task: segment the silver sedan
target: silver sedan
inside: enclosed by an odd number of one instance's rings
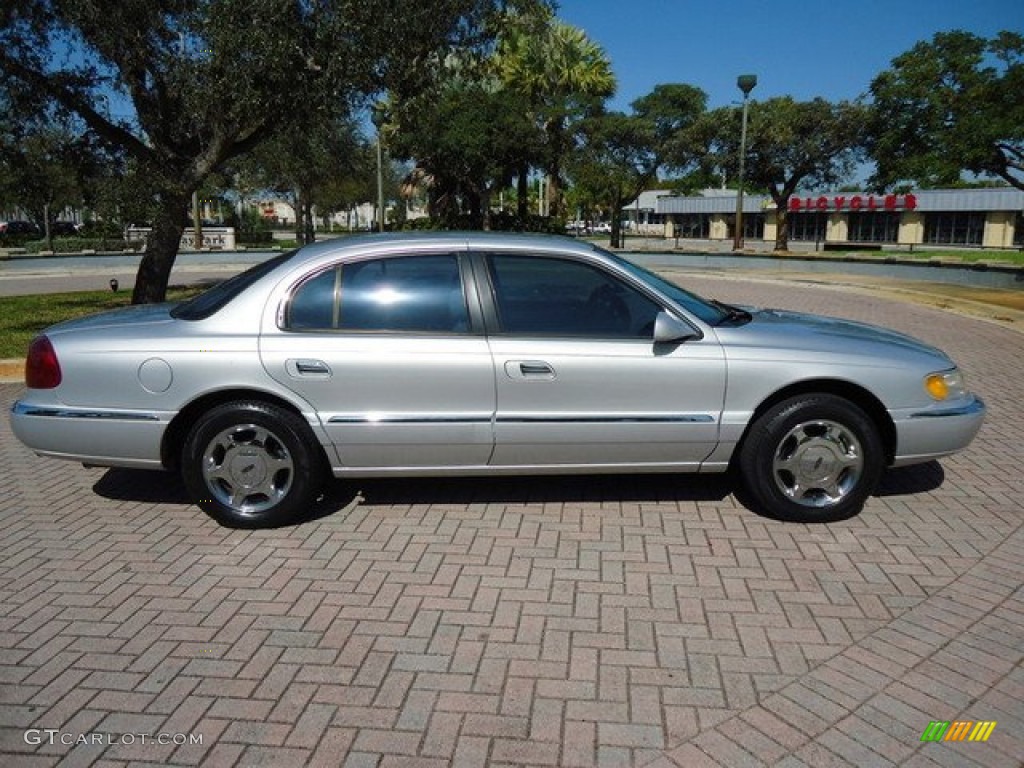
[[[38,453],[94,465],[179,470],[195,503],[226,526],[262,526],[286,523],[314,504],[327,477],[735,471],[755,511],[794,521],[833,521],[857,514],[887,467],[930,461],[967,447],[981,426],[985,407],[965,386],[962,374],[944,353],[909,337],[867,325],[796,313],[742,308],[707,301],[611,253],[567,238],[469,233],[357,237],[321,242],[269,260],[180,305],[135,306],[47,328],[30,346],[26,368],[27,390],[11,411],[17,438]]]

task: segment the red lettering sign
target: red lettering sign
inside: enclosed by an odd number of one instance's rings
[[[816,198],[808,197],[801,198],[794,196],[790,198],[788,206],[790,211],[824,211],[831,210],[840,211],[844,210],[857,211],[865,210],[872,211],[884,210],[889,211],[896,211],[901,208],[905,210],[914,210],[917,205],[916,196],[912,194],[901,196],[890,194],[883,197],[877,197],[873,195],[854,195],[848,198],[844,195],[837,195],[830,198],[823,195]]]

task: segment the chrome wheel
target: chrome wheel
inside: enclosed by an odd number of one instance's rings
[[[254,424],[239,424],[220,431],[207,444],[202,457],[202,476],[206,486],[217,501],[230,508],[246,514],[258,513],[276,506],[290,491],[295,475],[294,460],[281,438],[265,427]]]
[[[786,433],[775,449],[772,464],[772,476],[779,492],[799,505],[818,508],[829,507],[842,501],[858,484],[864,469],[864,455],[860,443],[852,430],[837,422],[825,420],[800,422]]]
[[[857,404],[835,395],[823,393],[809,393],[784,400],[766,409],[751,426],[740,448],[735,467],[739,472],[750,507],[770,517],[804,523],[823,523],[844,520],[858,513],[879,482],[884,466],[886,453],[879,428]]]

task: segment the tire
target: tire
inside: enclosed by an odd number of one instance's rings
[[[195,504],[224,526],[244,528],[272,527],[292,520],[307,510],[317,499],[325,474],[318,442],[306,423],[298,415],[272,404],[254,401],[225,403],[203,414],[188,433],[183,445],[181,470],[184,483]]]
[[[877,486],[884,470],[884,451],[878,428],[862,409],[846,399],[828,394],[813,394],[790,398],[772,407],[755,421],[740,448],[738,463],[742,483],[758,512],[782,520],[807,523],[834,522],[857,515]]]

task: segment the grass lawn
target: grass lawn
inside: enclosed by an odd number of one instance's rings
[[[131,292],[92,291],[82,292],[21,296],[0,298],[0,359],[23,358],[31,340],[39,331],[58,322],[86,315],[128,306],[131,300]],[[177,287],[168,290],[168,301],[179,301],[202,292],[206,287],[183,288]]]
[[[953,261],[959,260],[968,263],[972,263],[982,261],[994,263],[1004,263],[1019,266],[1024,265],[1024,250],[1003,251],[975,250],[960,250],[938,251],[921,250],[912,252],[900,250],[901,251],[884,251],[883,255],[897,255],[902,258],[919,259],[925,260],[934,259]]]

